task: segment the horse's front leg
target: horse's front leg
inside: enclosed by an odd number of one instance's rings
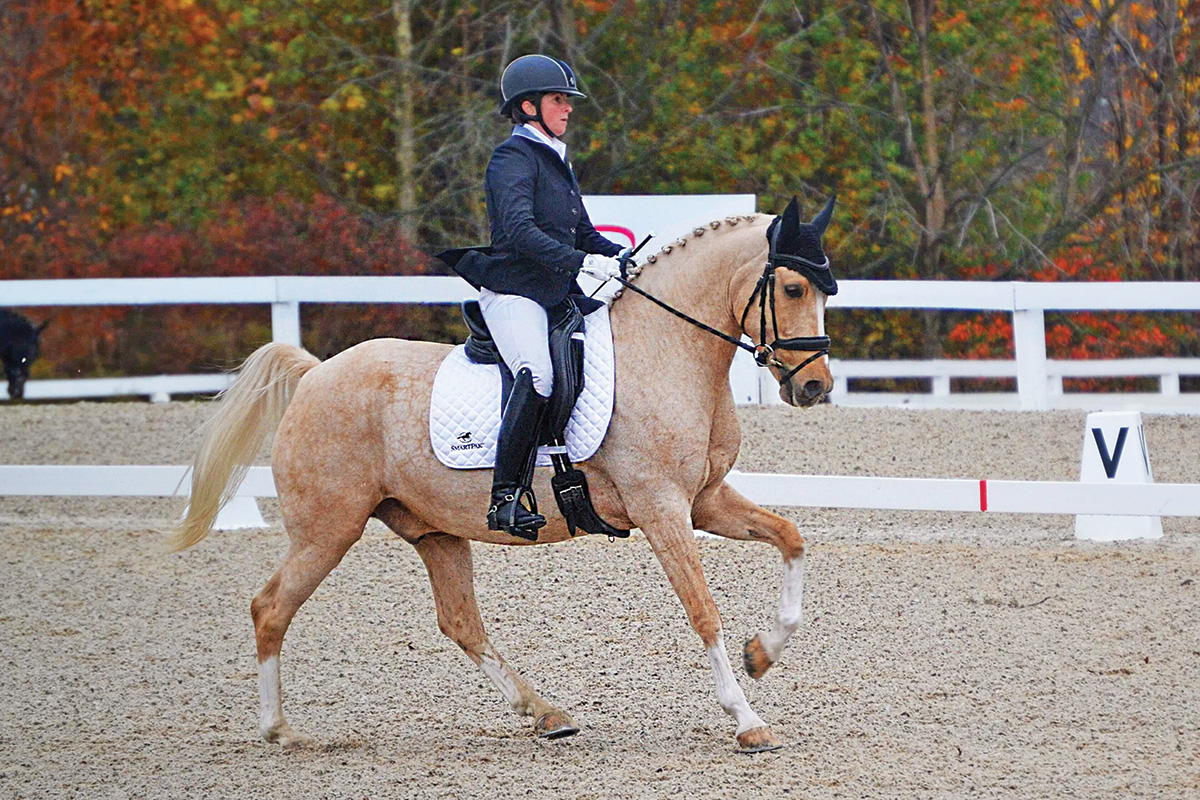
[[[693,522],[696,528],[734,539],[769,542],[778,548],[783,558],[783,573],[780,606],[772,629],[758,633],[744,644],[743,656],[746,671],[753,678],[760,679],[778,659],[785,645],[802,621],[805,556],[805,543],[795,524],[752,503],[723,481],[705,489],[697,498],[693,506]]]
[[[782,746],[765,723],[751,708],[733,673],[725,647],[720,616],[705,580],[692,527],[685,506],[676,513],[665,514],[653,522],[641,522],[641,527],[684,607],[692,627],[699,634],[707,653],[716,683],[718,700],[723,709],[737,721],[736,736],[740,751],[749,753],[776,749]]]

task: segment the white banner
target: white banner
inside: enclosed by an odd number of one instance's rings
[[[641,252],[643,256],[658,250],[660,246],[689,232],[695,227],[732,215],[756,213],[756,194],[731,194],[727,195],[585,195],[584,200],[590,218],[599,231],[613,241],[624,246],[634,246],[653,231],[656,235]]]
[[[635,246],[652,231],[655,235],[638,254],[638,261],[644,261],[646,256],[657,251],[662,245],[674,240],[709,222],[735,215],[756,213],[756,194],[732,194],[728,195],[593,195],[584,197],[589,216],[598,230],[611,240],[623,246]],[[737,403],[760,403],[759,371],[747,353],[738,350],[731,371],[731,385]],[[597,282],[587,276],[580,275],[579,282],[585,292],[591,294],[597,287]],[[617,289],[615,282],[605,293]]]

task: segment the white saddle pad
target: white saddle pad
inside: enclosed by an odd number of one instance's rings
[[[493,468],[495,461],[495,451],[501,419],[501,380],[498,366],[477,364],[467,358],[464,345],[452,349],[440,366],[433,383],[429,424],[432,447],[442,464],[455,469]],[[570,417],[566,431],[567,455],[574,464],[591,457],[601,445],[611,420],[614,395],[614,364],[612,340],[607,307],[603,307],[585,317],[584,370],[584,387]],[[543,447],[538,456],[537,466],[550,466],[550,458]]]

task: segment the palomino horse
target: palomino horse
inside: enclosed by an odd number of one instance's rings
[[[487,470],[455,471],[442,466],[431,449],[428,427],[432,381],[448,345],[383,338],[362,343],[323,362],[293,345],[270,343],[252,354],[208,421],[193,471],[191,503],[171,542],[179,550],[201,541],[270,431],[277,427],[271,464],[290,545],[283,562],[251,604],[259,663],[260,731],[265,740],[294,746],[312,741],[287,723],[282,710],[279,654],[294,614],[362,534],[368,518],[375,516],[415,548],[427,568],[441,628],[492,681],[517,713],[533,717],[536,734],[552,739],[578,732],[571,717],[536,694],[490,644],[474,597],[471,541],[514,546],[527,541],[485,528],[485,511],[491,475]],[[740,430],[728,377],[735,345],[651,303],[639,293],[627,291],[611,306],[617,400],[609,432],[598,452],[582,465],[599,515],[617,527],[642,530],[707,650],[721,707],[735,719],[738,747],[751,752],[781,746],[764,721],[751,708],[733,673],[724,643],[722,622],[703,575],[693,530],[700,529],[733,539],[769,542],[783,558],[782,597],[774,627],[749,639],[743,654],[748,673],[757,680],[769,669],[801,621],[805,544],[795,524],[748,501],[724,481],[740,450]],[[775,268],[767,268],[769,217],[739,217],[711,223],[649,258],[633,285],[732,339],[746,333],[758,346],[758,355],[781,381],[780,396],[791,406],[813,406],[831,389],[823,326],[825,291],[837,291],[819,242],[832,210],[832,200],[812,223],[800,223],[794,198],[776,231]],[[562,542],[571,536],[553,503],[542,503],[548,519],[538,543]],[[538,497],[552,498],[548,469],[534,479]],[[791,263],[824,269],[809,277]]]

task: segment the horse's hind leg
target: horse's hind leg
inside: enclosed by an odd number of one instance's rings
[[[279,657],[284,636],[296,612],[335,566],[339,563],[351,545],[360,538],[366,521],[365,515],[360,524],[344,520],[336,526],[331,525],[321,537],[298,537],[289,530],[292,540],[284,562],[251,603],[251,614],[255,625],[259,672],[260,710],[260,732],[264,739],[287,747],[311,744],[312,738],[295,730],[287,722],[283,714]]]
[[[470,544],[467,540],[436,532],[421,538],[413,544],[426,566],[433,591],[440,630],[458,645],[498,688],[515,711],[535,719],[535,733],[542,738],[560,738],[577,733],[579,729],[569,715],[547,703],[513,670],[507,665],[488,639],[481,619],[473,589],[473,569]]]
[[[769,542],[778,548],[783,558],[783,572],[780,605],[772,630],[759,633],[745,643],[743,655],[746,671],[752,678],[759,679],[778,660],[785,645],[802,621],[805,556],[805,543],[795,524],[752,503],[723,481],[698,495],[693,506],[693,523],[696,528],[734,539]]]

